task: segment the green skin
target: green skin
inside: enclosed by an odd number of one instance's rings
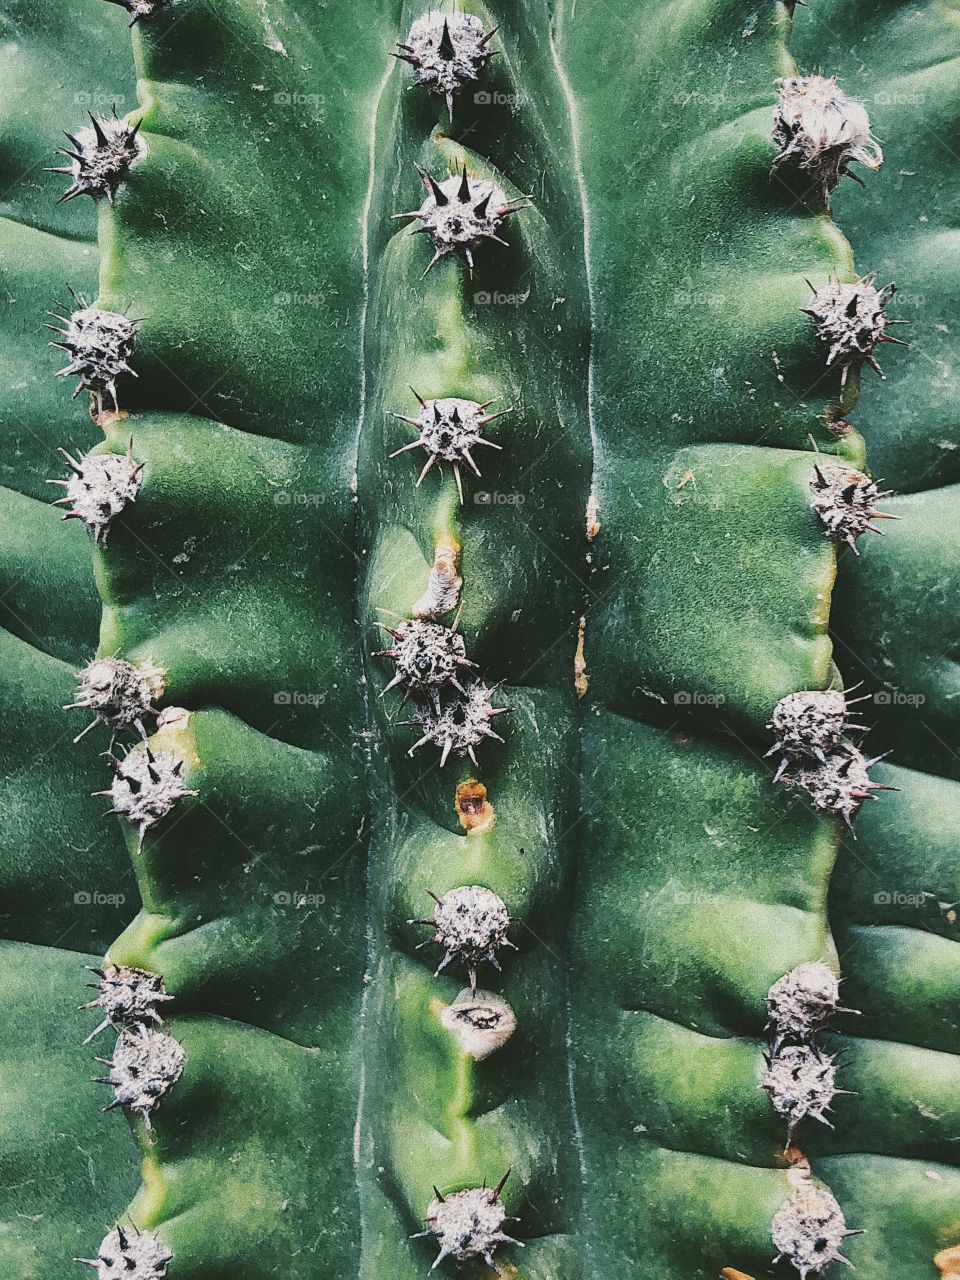
[[[936,151],[931,180],[895,177],[955,113],[946,63],[922,70],[960,31],[944,5],[889,4],[882,21],[827,0],[791,21],[786,7],[609,0],[598,22],[568,0],[470,8],[498,30],[482,103],[461,92],[453,119],[386,57],[421,7],[333,5],[186,0],[134,29],[133,54],[147,150],[100,221],[100,305],[143,317],[134,365],[102,447],[144,462],[142,492],[92,556],[102,618],[93,605],[85,531],[46,508],[57,443],[88,450],[97,435],[43,356],[35,318],[66,280],[93,296],[90,202],[54,206],[55,179],[35,175],[94,73],[132,107],[132,67],[122,12],[87,0],[17,9],[17,77],[63,83],[28,119],[10,96],[16,200],[1,242],[23,275],[5,323],[15,437],[4,464],[1,711],[12,730],[0,874],[11,905],[4,943],[5,1108],[18,1124],[0,1171],[13,1192],[15,1227],[0,1236],[0,1270],[35,1280],[66,1276],[122,1213],[169,1243],[171,1280],[422,1277],[437,1243],[412,1239],[434,1194],[499,1182],[525,1248],[502,1246],[496,1260],[507,1277],[708,1280],[725,1267],[770,1276],[770,1221],[789,1193],[781,1124],[759,1086],[767,988],[801,960],[838,960],[849,1017],[828,1043],[848,1060],[830,1131],[808,1120],[796,1139],[860,1235],[844,1251],[866,1276],[929,1280],[935,1251],[960,1242],[954,942],[956,767],[941,745],[955,736],[953,473],[956,388],[918,353],[883,349],[891,383],[872,387],[859,412],[877,474],[908,493],[883,505],[908,519],[841,564],[807,504],[813,448],[864,466],[862,437],[826,429],[845,402],[802,313],[812,282],[855,277],[853,257],[936,303],[920,346],[943,364],[954,292],[944,287],[936,238],[948,229],[949,150]],[[438,541],[461,546],[462,635],[506,716],[472,762],[452,756],[444,768],[403,719],[378,625],[422,595]],[[186,798],[139,842],[102,817],[106,729],[73,746],[72,672],[91,655],[99,621],[100,653],[153,661],[169,673],[162,705],[191,712],[153,738],[185,761]],[[870,750],[898,749],[874,777],[898,788],[859,815],[855,846],[795,794],[770,785],[768,717],[785,693],[836,684],[844,679],[925,697],[869,704]],[[81,964],[108,959],[157,971],[175,998],[164,1027],[186,1048],[185,1072],[132,1145],[92,1071]],[[920,101],[870,107],[888,170],[834,197],[835,222],[787,172],[770,177],[773,83],[795,63],[840,71],[846,90],[867,97],[878,81]],[[480,1063],[464,1053],[439,1019],[467,979],[410,919],[431,915],[428,892],[485,884],[506,901],[514,950],[477,976],[517,1012],[514,1037]],[[461,165],[535,204],[505,220],[502,245],[478,248],[475,278],[447,260],[421,280],[430,246],[389,217],[422,202],[415,162],[441,179]],[[462,396],[502,408],[460,505],[449,466],[415,484],[425,454],[387,455],[410,440],[411,384],[422,397]],[[465,832],[454,806],[457,783],[481,780],[496,813],[489,830]],[[578,699],[572,672],[582,616],[589,691]],[[71,896],[88,887],[125,900],[78,909]],[[900,254],[934,194],[940,212]],[[590,493],[601,531],[583,542]]]

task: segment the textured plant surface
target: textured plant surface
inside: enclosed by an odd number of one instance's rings
[[[294,0],[8,0],[2,49],[3,501],[0,511],[0,691],[4,728],[0,1275],[53,1280],[90,1268],[99,1280],[307,1280],[456,1274],[554,1280],[838,1275],[845,1259],[872,1280],[960,1275],[957,659],[958,631],[957,131],[960,12],[953,0],[781,3],[519,0],[461,10]]]

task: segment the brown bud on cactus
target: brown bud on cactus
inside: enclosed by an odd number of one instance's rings
[[[760,1087],[767,1092],[776,1112],[787,1121],[787,1146],[791,1141],[796,1125],[807,1116],[833,1128],[826,1115],[834,1098],[847,1091],[836,1089],[837,1064],[834,1057],[825,1053],[815,1044],[804,1043],[784,1046],[766,1055]]]
[[[811,1275],[820,1275],[834,1262],[850,1263],[840,1252],[845,1238],[862,1233],[848,1229],[840,1206],[829,1191],[809,1182],[799,1187],[775,1215],[772,1225],[772,1240],[778,1252],[774,1262],[786,1259],[796,1268],[802,1280]]]
[[[114,771],[114,780],[109,791],[95,793],[110,796],[114,806],[109,812],[122,815],[138,828],[141,843],[147,830],[169,813],[180,798],[199,794],[184,787],[182,773],[185,761],[166,751],[154,751],[146,744],[131,749],[121,761],[109,755],[108,759]]]
[[[118,410],[116,383],[121,374],[136,375],[129,362],[133,354],[136,336],[136,322],[123,315],[87,305],[81,295],[73,294],[79,309],[68,313],[65,307],[60,308],[65,314],[49,313],[59,324],[45,326],[60,335],[60,340],[50,343],[70,356],[70,363],[55,374],[59,377],[74,376],[79,380],[72,399],[86,389],[92,393],[94,412],[99,416],[103,411],[103,395],[108,393],[114,410]]]
[[[437,618],[452,611],[458,604],[462,587],[462,579],[457,570],[459,547],[452,539],[446,538],[439,540],[434,551],[434,560],[429,572],[425,592],[411,607],[410,611],[416,618]]]
[[[839,979],[828,966],[819,961],[802,963],[777,980],[769,990],[767,1000],[768,1019],[767,1027],[771,1034],[773,1053],[778,1053],[781,1045],[788,1042],[807,1044],[828,1025],[832,1017],[838,1012],[853,1013],[857,1011],[843,1008],[839,1005]]]
[[[424,744],[431,743],[441,750],[440,766],[444,766],[451,752],[461,756],[468,755],[476,765],[475,749],[486,737],[504,741],[492,728],[489,723],[492,718],[509,712],[511,708],[494,708],[489,704],[494,691],[478,681],[469,685],[464,696],[456,694],[444,704],[438,715],[431,706],[425,705],[414,708],[412,720],[403,723],[414,725],[422,731],[422,737],[407,751],[410,756]]]
[[[97,1280],[162,1280],[167,1274],[167,1266],[173,1257],[172,1252],[160,1238],[149,1232],[139,1232],[134,1228],[118,1226],[102,1240],[96,1259],[75,1259],[97,1271]]]
[[[828,348],[827,367],[838,365],[842,368],[841,388],[845,388],[850,370],[866,362],[882,379],[884,375],[873,354],[877,344],[884,342],[907,345],[886,333],[887,326],[897,322],[887,319],[884,308],[896,291],[892,283],[879,290],[874,287],[872,275],[864,277],[854,283],[830,282],[818,290],[811,285],[813,295],[808,306],[802,309],[814,325],[817,339]]]
[[[137,499],[144,464],[133,461],[132,444],[126,455],[109,453],[96,455],[87,455],[77,460],[63,449],[59,449],[73,474],[68,480],[54,479],[47,482],[66,489],[65,497],[55,500],[54,506],[69,506],[70,510],[63,516],[64,520],[79,519],[98,545],[102,545],[113,521],[131,503]]]
[[[459,252],[466,259],[471,276],[474,268],[473,250],[489,239],[506,244],[497,233],[506,217],[528,206],[528,197],[509,198],[496,184],[486,179],[470,177],[465,170],[459,175],[454,174],[439,183],[425,171],[419,170],[428,195],[419,210],[398,214],[394,218],[418,218],[422,225],[413,234],[426,234],[430,239],[435,253],[423,274],[427,274],[443,257]]]
[[[448,684],[465,698],[468,692],[456,678],[463,670],[477,666],[467,658],[463,637],[453,628],[422,620],[401,620],[393,627],[384,627],[394,640],[393,648],[379,652],[373,656],[387,656],[396,663],[396,672],[379,696],[398,686],[404,686],[405,694],[428,699],[436,716],[441,714],[439,690]]]
[[[428,1207],[425,1219],[428,1229],[412,1238],[434,1236],[441,1248],[431,1270],[436,1269],[448,1256],[460,1263],[480,1258],[500,1275],[493,1256],[498,1245],[504,1243],[523,1246],[521,1242],[503,1232],[503,1226],[509,1219],[500,1197],[510,1170],[495,1188],[474,1188],[443,1196],[434,1186],[435,1198]]]
[[[497,449],[502,447],[483,437],[482,432],[486,425],[511,410],[507,409],[491,414],[485,413],[492,401],[482,404],[460,398],[435,399],[426,401],[413,392],[421,407],[416,419],[396,413],[391,415],[415,427],[420,437],[389,454],[391,458],[413,449],[422,448],[429,455],[417,481],[418,487],[434,463],[446,461],[452,465],[461,504],[463,504],[463,492],[460,466],[465,463],[478,478],[481,474],[470,451],[481,445]]]
[[[86,193],[96,201],[105,196],[111,204],[119,187],[130,167],[146,149],[138,134],[141,122],[131,125],[117,118],[115,106],[112,116],[107,118],[88,112],[92,127],[65,134],[73,150],[60,149],[60,153],[70,160],[70,165],[46,170],[71,175],[72,183],[56,203],[66,202]]]
[[[454,11],[448,15],[433,9],[414,20],[405,42],[398,42],[399,53],[391,55],[407,63],[415,70],[414,85],[445,98],[449,116],[452,122],[454,94],[467,83],[475,81],[494,53],[487,45],[496,28],[485,33],[483,24],[475,15]]]
[[[866,530],[879,535],[882,531],[870,524],[871,519],[899,519],[900,517],[878,511],[874,504],[888,495],[893,491],[881,491],[871,479],[855,469],[841,465],[822,463],[814,466],[810,481],[811,506],[823,525],[827,535],[836,540],[844,542],[859,556],[855,542]]]
[[[122,1107],[141,1117],[147,1129],[151,1128],[151,1113],[182,1074],[185,1054],[180,1043],[168,1035],[141,1027],[124,1030],[118,1038],[112,1059],[96,1059],[110,1068],[110,1075],[94,1081],[113,1087],[114,1099],[104,1110]]]
[[[872,137],[868,114],[862,103],[850,98],[838,87],[835,79],[815,76],[780,78],[777,83],[779,97],[774,116],[773,138],[779,149],[774,165],[792,160],[818,185],[825,205],[842,176],[849,176],[863,185],[861,179],[848,168],[853,163],[861,164],[871,171],[879,170],[884,160],[879,143]]]
[[[79,684],[76,703],[66,705],[65,709],[85,709],[93,712],[95,718],[73,741],[78,741],[88,732],[99,724],[107,725],[115,732],[134,726],[143,738],[148,737],[143,722],[145,716],[158,714],[152,702],[163,694],[165,671],[147,662],[132,663],[120,658],[99,658],[91,661],[79,674]]]
[[[474,885],[451,889],[441,897],[430,894],[436,904],[435,916],[428,920],[413,920],[409,923],[431,926],[436,933],[430,941],[443,947],[445,953],[434,975],[439,975],[451,961],[457,960],[467,968],[472,993],[476,995],[476,969],[482,962],[490,963],[499,971],[501,967],[496,953],[503,947],[516,948],[506,935],[511,920],[501,897],[484,887]]]
[[[108,965],[90,970],[99,977],[97,998],[81,1006],[82,1009],[99,1008],[105,1015],[104,1019],[82,1043],[87,1044],[109,1026],[141,1027],[151,1023],[159,1025],[163,1022],[157,1006],[175,998],[166,993],[161,975],[135,967],[120,965]]]
[[[456,1040],[462,1052],[476,1061],[483,1060],[505,1044],[516,1029],[516,1017],[510,1005],[497,995],[484,991],[472,991],[465,989],[459,993],[454,1002],[444,1008],[440,1016],[441,1024]]]

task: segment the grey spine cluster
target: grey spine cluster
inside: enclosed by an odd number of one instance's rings
[[[165,1242],[151,1232],[142,1232],[130,1227],[123,1227],[118,1224],[102,1241],[95,1259],[79,1259],[75,1260],[96,1270],[98,1280],[162,1280],[167,1274],[167,1266],[174,1256]]]
[[[435,1198],[429,1206],[425,1218],[427,1229],[412,1238],[435,1237],[441,1249],[431,1269],[436,1269],[448,1256],[458,1262],[466,1262],[480,1258],[499,1275],[493,1256],[498,1244],[510,1243],[523,1247],[522,1242],[503,1232],[503,1226],[510,1220],[501,1199],[501,1194],[510,1173],[509,1169],[496,1188],[476,1187],[444,1196],[434,1186]]]
[[[778,736],[768,755],[780,752],[781,758],[773,780],[803,790],[816,810],[841,816],[851,831],[853,820],[864,802],[874,791],[890,789],[872,781],[867,770],[884,757],[866,759],[861,751],[844,737],[846,731],[862,731],[861,727],[847,719],[849,712],[844,693],[839,690],[808,690],[787,695],[776,706],[769,726]]]

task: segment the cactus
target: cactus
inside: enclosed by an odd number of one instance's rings
[[[955,386],[947,343],[957,304],[950,204],[960,22],[947,5],[790,4],[514,3],[442,10],[270,0],[45,0],[13,7],[13,63],[22,87],[55,75],[59,93],[29,111],[9,87],[13,205],[0,242],[19,275],[4,325],[10,371],[3,535],[3,707],[10,773],[0,865],[11,904],[2,956],[14,1144],[1,1163],[16,1215],[0,1241],[3,1274],[52,1280],[82,1261],[102,1280],[302,1280],[442,1275],[687,1280],[861,1274],[910,1280],[952,1274],[960,1248],[952,838],[955,797]]]

